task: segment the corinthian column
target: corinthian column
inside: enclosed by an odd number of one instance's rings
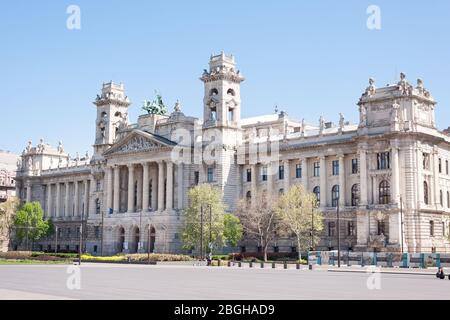
[[[400,190],[399,183],[399,159],[398,150],[396,146],[392,147],[392,203],[396,203],[395,204],[399,203],[399,188]]]
[[[134,190],[135,192],[134,185],[134,166],[135,165],[132,164],[128,165],[128,213],[130,213],[134,212]]]
[[[50,182],[47,186],[47,216],[50,217],[52,216],[52,197],[51,188],[52,184]]]
[[[61,185],[58,181],[56,184],[56,193],[55,206],[56,208],[55,217],[60,217],[62,216],[61,211]]]
[[[65,182],[65,204],[64,215],[65,217],[69,216],[69,208],[70,190],[70,186],[69,182]]]
[[[75,188],[74,195],[74,211],[73,215],[75,216],[79,216],[80,215],[79,208],[79,192],[78,181],[75,181],[74,184],[74,190]]]
[[[149,164],[148,162],[144,162],[143,164],[142,162],[143,172],[143,185],[142,204],[142,211],[144,212],[148,212],[149,204]]]
[[[159,160],[158,165],[158,211],[163,211],[164,209],[164,164],[161,160],[160,162]]]
[[[112,199],[113,194],[112,169],[113,171],[112,167],[107,167],[106,172],[106,182],[107,186],[106,191],[106,204],[107,206],[106,211],[108,214],[110,210],[113,206]]]
[[[284,160],[283,164],[284,166],[284,192],[288,193],[290,186],[290,164],[289,160]]]
[[[166,164],[167,168],[166,187],[166,209],[173,209],[173,164],[171,161],[167,161]]]
[[[183,164],[181,161],[178,165],[177,170],[177,183],[178,187],[177,198],[178,203],[177,206],[178,209],[182,209],[183,207]]]
[[[306,157],[301,159],[301,170],[302,170],[301,174],[301,178],[302,184],[307,192],[311,190],[308,190],[308,178],[309,174],[308,171],[307,159]]]
[[[367,196],[368,194],[367,190],[367,186],[369,182],[367,179],[367,159],[366,150],[360,150],[359,164],[360,168],[359,167],[360,175],[360,205],[365,206],[368,204],[368,200]]]
[[[327,174],[325,156],[321,156],[323,157],[320,157],[320,207],[326,207],[327,205],[327,192],[328,194],[326,179],[327,181]]]
[[[114,213],[118,213],[120,210],[120,166],[115,166],[114,169],[114,193],[113,197],[114,199],[113,203],[114,203],[113,207],[113,211]]]
[[[256,206],[257,196],[257,186],[256,188],[257,180],[257,168],[256,164],[252,164],[251,167],[251,206],[254,207]]]
[[[83,198],[84,209],[82,213],[83,220],[84,218],[85,220],[88,216],[89,212],[89,181],[87,178],[84,182],[84,200]]]
[[[344,154],[343,156],[342,154],[338,156],[339,162],[339,206],[341,207],[345,207],[346,203],[346,194],[345,175],[345,171]]]

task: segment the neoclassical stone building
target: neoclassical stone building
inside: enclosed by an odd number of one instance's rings
[[[341,114],[337,125],[320,118],[318,125],[292,119],[284,112],[251,118],[241,119],[240,83],[245,79],[236,68],[234,57],[222,54],[210,58],[209,67],[200,78],[204,85],[203,120],[184,115],[178,102],[171,114],[148,114],[140,116],[135,124],[129,124],[128,111],[130,103],[122,84],[105,83],[94,103],[97,110],[93,155],[70,157],[60,144],[56,149],[41,141],[36,147],[30,142],[22,155],[17,174],[17,193],[23,201],[40,201],[47,217],[52,219],[58,227],[58,245],[53,237],[38,244],[44,250],[53,250],[56,244],[59,250],[77,250],[79,241],[79,230],[82,225],[85,251],[96,254],[111,254],[121,252],[182,252],[181,231],[188,190],[199,183],[211,183],[222,190],[228,210],[233,211],[240,198],[251,199],[256,192],[264,190],[277,194],[286,190],[293,184],[301,184],[316,194],[325,216],[325,226],[318,249],[337,249],[336,208],[339,204],[341,245],[343,249],[390,251],[429,252],[449,252],[450,200],[450,136],[437,129],[435,122],[435,102],[420,80],[413,87],[402,73],[398,83],[377,89],[372,78],[358,102],[360,118],[359,124],[349,124]],[[279,238],[273,245],[273,251],[295,251],[292,240]],[[257,251],[257,243],[243,240],[241,250]],[[263,152],[270,146],[271,153]]]

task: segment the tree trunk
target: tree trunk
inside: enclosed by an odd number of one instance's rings
[[[267,260],[267,253],[268,245],[267,244],[263,246],[264,250],[264,262],[267,262],[268,258]]]
[[[299,263],[301,260],[301,253],[300,244],[300,240],[301,239],[297,238],[297,243],[298,257]]]

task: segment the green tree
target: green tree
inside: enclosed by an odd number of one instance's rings
[[[16,234],[17,239],[22,242],[24,239],[26,242],[26,246],[28,250],[30,240],[33,243],[41,238],[47,234],[49,227],[48,222],[43,219],[43,211],[39,202],[30,202],[25,204],[21,206],[16,215],[14,223]]]
[[[185,225],[182,233],[183,247],[187,249],[194,249],[199,252],[201,247],[201,238],[203,238],[203,252],[208,252],[210,236],[212,244],[216,247],[222,247],[224,243],[224,218],[225,212],[222,198],[222,194],[220,190],[208,184],[202,184],[191,189],[188,194],[189,200],[189,204],[185,214]]]
[[[276,209],[278,219],[284,227],[285,233],[286,235],[293,234],[295,235],[297,242],[299,258],[300,259],[302,250],[306,250],[310,247],[314,247],[316,243],[320,240],[319,233],[323,228],[323,217],[321,212],[318,207],[316,197],[314,193],[307,192],[302,185],[294,185],[284,194],[280,196],[277,202]]]
[[[231,246],[235,247],[242,238],[243,232],[243,228],[239,218],[236,216],[232,214],[225,214],[224,219],[224,231],[223,235],[226,240]]]

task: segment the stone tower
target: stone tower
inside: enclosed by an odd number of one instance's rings
[[[244,79],[236,68],[235,60],[232,55],[227,55],[223,53],[215,56],[211,56],[209,63],[209,71],[205,69],[201,78],[204,83],[204,116],[202,132],[203,136],[202,139],[204,148],[202,165],[200,167],[200,172],[201,182],[212,183],[223,190],[225,203],[230,204],[230,211],[238,200],[239,192],[239,172],[235,157],[237,148],[241,144],[242,138],[242,131],[240,127],[240,113],[241,109],[240,88],[240,84]]]
[[[94,149],[94,158],[99,158],[103,152],[113,144],[116,138],[116,134],[120,128],[128,125],[128,108],[130,104],[129,100],[124,91],[124,85],[121,83],[116,85],[113,81],[103,84],[101,95],[98,95],[94,103],[97,107],[96,130]]]

